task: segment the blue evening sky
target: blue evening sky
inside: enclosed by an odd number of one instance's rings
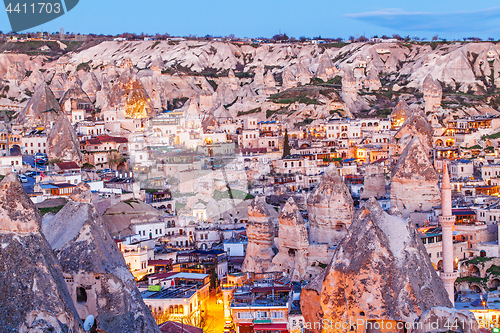
[[[378,0],[309,0],[305,1],[293,0],[203,0],[184,0],[180,1],[160,0],[80,0],[77,6],[65,15],[31,30],[58,31],[62,27],[68,32],[106,34],[117,34],[125,32],[140,33],[168,33],[173,36],[204,35],[223,36],[233,34],[239,37],[271,37],[280,32],[295,37],[337,37],[385,35],[397,34],[430,38],[435,35],[449,39],[465,37],[500,38],[500,2],[496,0],[418,0]],[[3,10],[0,14],[0,30],[7,32],[11,30],[6,13]]]

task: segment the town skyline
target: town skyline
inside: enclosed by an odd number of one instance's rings
[[[75,9],[56,19],[37,27],[46,31],[58,31],[62,26],[68,31],[85,34],[110,34],[114,35],[126,32],[134,33],[163,34],[167,33],[177,36],[225,36],[234,35],[241,38],[270,37],[277,34],[285,33],[298,39],[302,37],[314,38],[318,36],[347,39],[351,36],[358,37],[363,35],[367,37],[398,34],[406,36],[430,39],[436,35],[448,39],[459,39],[473,36],[485,39],[490,38],[499,39],[498,19],[500,8],[495,1],[487,0],[473,6],[467,1],[455,1],[452,8],[446,3],[427,1],[402,3],[394,1],[383,1],[375,4],[368,1],[359,1],[343,3],[331,3],[319,0],[312,3],[292,2],[258,2],[250,4],[236,4],[225,1],[219,1],[208,3],[192,0],[187,3],[169,3],[161,1],[150,1],[139,7],[130,0],[123,0],[118,7],[115,3],[105,3],[88,0],[79,2]],[[0,13],[0,30],[6,32],[11,31],[5,11]]]

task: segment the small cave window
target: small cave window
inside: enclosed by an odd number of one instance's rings
[[[77,287],[76,290],[76,295],[77,301],[78,303],[82,303],[87,302],[87,294],[85,288],[81,287]]]
[[[361,316],[365,316],[365,315],[364,311],[362,311],[358,314]]]
[[[289,249],[288,251],[288,255],[291,257],[295,257],[296,250],[294,249]]]

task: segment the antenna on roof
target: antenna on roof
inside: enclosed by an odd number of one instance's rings
[[[85,319],[83,327],[85,331],[90,331],[90,330],[94,324],[95,323],[95,319],[93,315],[90,315]]]

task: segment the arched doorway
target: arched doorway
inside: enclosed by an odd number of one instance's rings
[[[470,265],[468,268],[468,276],[476,277],[480,277],[480,271],[478,267],[474,265]]]
[[[476,285],[471,285],[470,290],[472,291],[470,292],[476,293],[480,293],[482,292],[480,287]]]
[[[489,284],[489,288],[493,290],[497,290],[500,285],[500,280],[498,279],[492,279]]]
[[[443,269],[443,264],[442,260],[440,260],[437,265],[437,269],[438,271],[442,271]]]

